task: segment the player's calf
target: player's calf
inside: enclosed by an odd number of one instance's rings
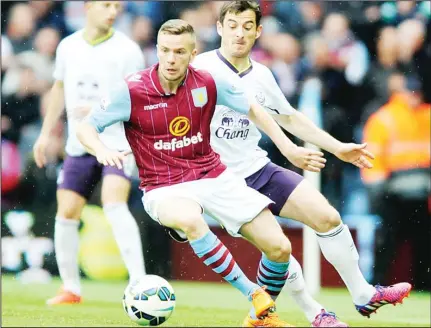
[[[275,303],[267,293],[255,283],[251,282],[237,264],[232,255],[222,242],[209,230],[202,238],[190,242],[190,244],[196,254],[204,263],[221,276],[251,301],[254,307],[256,316],[260,316],[266,314],[270,309],[274,307]]]

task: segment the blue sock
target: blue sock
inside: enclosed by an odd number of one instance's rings
[[[228,282],[251,300],[251,294],[260,287],[256,284],[250,281],[239,267],[229,251],[219,239],[210,230],[206,235],[199,239],[190,242],[190,244],[197,256],[202,259],[205,265],[209,266],[212,270],[220,275]]]
[[[280,263],[272,261],[267,258],[265,254],[262,254],[257,273],[257,283],[261,286],[267,286],[266,291],[275,301],[285,284],[288,276],[288,272],[289,262],[284,262]],[[253,308],[250,310],[250,314],[255,320],[255,312]]]

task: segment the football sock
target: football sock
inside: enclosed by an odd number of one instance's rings
[[[280,262],[280,263],[272,261],[263,253],[259,264],[257,274],[257,283],[261,286],[267,286],[266,291],[275,301],[285,284],[288,274],[289,262]],[[255,314],[254,307],[250,311],[250,316],[256,320]]]
[[[256,284],[250,281],[236,263],[228,249],[224,245],[216,236],[215,234],[210,231],[200,239],[190,241],[190,244],[197,256],[208,266],[215,272],[222,276],[224,280],[228,282],[251,300],[251,294],[260,287]]]
[[[335,267],[348,289],[352,297],[354,304],[361,305],[368,303],[375,293],[375,288],[366,281],[359,268],[359,255],[348,227],[342,223],[339,226],[326,233],[317,233],[317,239],[323,254],[328,261]]]
[[[130,281],[135,280],[146,274],[142,246],[140,231],[135,219],[132,215],[126,203],[116,203],[114,204],[108,204],[103,207],[106,216],[111,225],[114,236],[120,251],[121,255],[129,273]]]
[[[75,219],[67,219],[56,216],[54,236],[54,244],[56,256],[56,259],[59,271],[63,284],[63,289],[71,292],[79,296],[81,292],[80,283],[80,275],[78,263],[79,243],[79,232],[78,230],[80,221]]]
[[[302,269],[299,263],[291,254],[286,287],[291,296],[302,310],[309,322],[313,322],[315,318],[322,311],[320,310],[325,308],[315,300],[311,296],[306,288],[304,279]]]

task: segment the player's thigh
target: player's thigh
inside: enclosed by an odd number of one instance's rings
[[[193,192],[189,187],[190,183],[183,184],[159,188],[145,193],[143,198],[144,208],[151,218],[164,226],[176,230],[183,239],[185,233],[190,238],[202,235],[209,229],[202,216],[203,208],[198,197]]]
[[[97,160],[92,156],[88,155],[82,156],[67,156],[64,162],[57,181],[57,192],[58,206],[57,215],[67,218],[79,218],[83,207],[88,199],[91,195],[100,178],[101,171],[98,166]]]
[[[270,204],[269,208],[274,215],[279,215],[284,205],[292,193],[304,178],[295,172],[281,167],[275,164],[270,162],[258,172],[246,179],[248,185],[271,199],[274,203]]]
[[[225,171],[222,175],[214,179],[205,179],[211,181],[211,186],[201,186],[211,191],[202,198],[203,205],[207,214],[215,219],[233,236],[240,237],[239,230],[245,224],[251,221],[261,213],[272,202],[269,198],[261,194],[255,190],[247,186],[244,180],[236,176],[229,171]],[[210,181],[205,181],[205,183],[209,183]]]
[[[313,229],[318,232],[325,232],[337,226],[341,223],[341,219],[337,210],[331,206],[325,197],[308,181],[305,178],[295,189],[290,196],[282,208],[280,214],[281,217],[293,219],[302,222]]]
[[[121,203],[127,203],[129,197],[131,186],[131,181],[127,178],[120,175],[112,174],[108,174],[103,176],[102,182],[101,193],[101,201],[103,205]]]
[[[127,202],[129,197],[131,186],[131,176],[134,168],[135,162],[133,156],[128,156],[123,164],[123,168],[119,169],[114,166],[102,166],[102,183],[101,198],[102,204],[123,203]]]
[[[251,221],[243,225],[240,230],[240,234],[264,253],[271,256],[274,261],[281,257],[286,256],[286,261],[291,252],[291,244],[274,216],[269,209],[264,209],[258,216]]]
[[[83,196],[79,194],[74,191],[65,189],[57,189],[57,201],[58,205],[57,210],[57,217],[68,219],[74,219],[79,220],[82,212],[82,210],[85,205],[87,201]]]

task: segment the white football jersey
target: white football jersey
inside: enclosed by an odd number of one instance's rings
[[[211,124],[211,145],[216,152],[220,154],[222,162],[237,174],[244,178],[248,177],[259,170],[271,160],[267,156],[267,152],[260,148],[258,144],[261,138],[261,134],[256,126],[246,115],[242,115],[225,106],[217,106]],[[290,115],[295,111],[286,99],[276,82],[272,72],[265,66],[253,60],[249,69],[239,74],[236,68],[224,58],[218,50],[199,54],[191,64],[195,67],[206,70],[214,74],[222,74],[231,80],[239,79],[252,101],[261,105],[271,114],[281,114]]]
[[[115,31],[110,38],[93,46],[84,39],[83,30],[79,30],[61,41],[57,49],[54,78],[64,82],[65,103],[68,120],[68,136],[66,146],[66,153],[72,156],[79,156],[87,153],[77,138],[76,133],[76,125],[81,121],[75,118],[74,111],[79,106],[92,107],[100,103],[101,98],[108,95],[109,90],[113,89],[120,81],[130,74],[145,68],[144,58],[139,46],[121,32]],[[100,136],[101,140],[111,149],[124,150],[130,148],[125,135],[123,123],[118,123],[107,128]]]

